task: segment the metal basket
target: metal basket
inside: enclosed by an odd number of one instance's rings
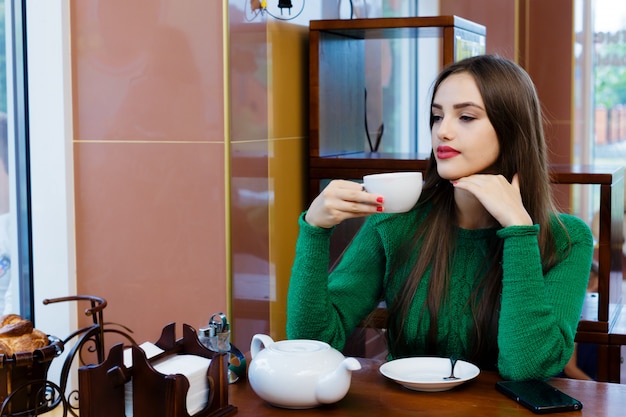
[[[0,416],[29,416],[42,414],[53,408],[54,398],[55,392],[49,390],[49,383],[47,379],[47,373],[53,359],[63,353],[63,343],[55,337],[48,336],[49,344],[43,348],[37,349],[32,352],[20,352],[9,356],[0,354],[0,401],[2,405],[0,409]]]

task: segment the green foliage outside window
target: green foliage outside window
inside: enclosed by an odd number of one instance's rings
[[[597,107],[603,107],[609,109],[621,104],[626,104],[626,43],[605,45],[598,53],[595,68],[595,98]]]

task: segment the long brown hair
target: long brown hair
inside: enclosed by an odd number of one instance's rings
[[[536,225],[540,224],[539,244],[545,272],[556,262],[556,253],[553,243],[550,217],[555,211],[551,195],[541,107],[533,84],[527,73],[512,61],[492,55],[481,55],[451,64],[440,73],[433,86],[433,98],[442,82],[452,74],[465,73],[473,76],[484,102],[487,115],[496,132],[500,147],[500,154],[496,163],[497,171],[511,181],[514,174],[518,173],[522,202]],[[398,291],[395,301],[389,306],[388,325],[389,351],[395,357],[411,355],[403,334],[405,321],[418,286],[425,273],[430,270],[427,304],[423,306],[420,324],[429,326],[425,353],[434,354],[436,349],[438,316],[441,306],[445,302],[458,231],[453,186],[438,175],[435,158],[432,151],[419,204],[422,208],[430,204],[428,213],[404,247],[404,253],[392,267],[392,272],[402,269],[398,262],[406,261],[419,245],[419,256],[408,277]],[[497,354],[497,327],[499,314],[502,273],[502,242],[497,241],[490,249],[485,262],[480,283],[466,304],[472,315],[475,331],[470,337],[471,347],[467,359],[487,367],[494,367]],[[427,309],[429,316],[425,321],[423,312]],[[430,126],[432,130],[433,118],[431,114]]]

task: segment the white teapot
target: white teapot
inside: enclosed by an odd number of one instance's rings
[[[346,358],[338,351],[326,343],[320,341],[299,339],[275,342],[271,337],[263,334],[253,335],[251,343],[251,360],[248,370],[248,377],[250,385],[256,394],[271,404],[282,408],[301,409],[310,408],[323,404],[329,404],[339,401],[347,394],[351,381],[351,372],[362,368],[360,364],[355,358]]]

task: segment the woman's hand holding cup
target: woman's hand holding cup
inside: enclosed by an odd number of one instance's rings
[[[383,211],[383,206],[384,200],[382,196],[365,191],[362,184],[353,181],[341,180],[332,180],[314,200],[308,210],[305,217],[306,222],[314,226],[326,228],[330,228],[337,225],[347,219],[361,217]]]
[[[337,225],[346,219],[367,216],[379,212],[397,213],[409,211],[416,204],[422,189],[422,174],[418,172],[397,172],[367,175],[363,177],[363,184],[352,181],[340,180],[333,180],[316,198],[311,205],[305,217],[306,222],[316,227],[330,228]]]

